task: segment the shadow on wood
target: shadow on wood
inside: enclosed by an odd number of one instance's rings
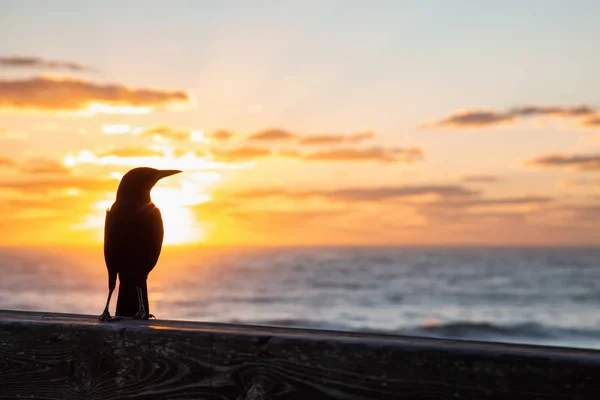
[[[94,316],[6,311],[0,311],[0,398],[87,399],[255,399],[512,399],[600,399],[600,351],[548,347],[431,339],[395,336],[180,321],[125,321],[106,324],[97,323]]]

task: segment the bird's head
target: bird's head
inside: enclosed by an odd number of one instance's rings
[[[117,192],[117,202],[137,204],[146,204],[150,202],[150,191],[159,180],[165,177],[173,175],[183,171],[177,170],[161,170],[145,167],[139,167],[128,171],[121,179]]]

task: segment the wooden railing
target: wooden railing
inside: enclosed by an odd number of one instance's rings
[[[428,400],[449,399],[600,399],[600,351],[564,348],[431,339],[411,337],[225,324],[172,321],[127,321],[99,324],[96,316],[8,311],[0,311],[0,398],[86,399],[293,399],[424,399]]]

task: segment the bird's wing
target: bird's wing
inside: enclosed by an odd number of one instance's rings
[[[157,262],[161,252],[163,241],[164,235],[164,231],[162,218],[160,210],[155,206],[153,205],[149,211],[151,217],[147,219],[149,222],[148,232],[150,233],[150,238],[152,245],[153,254],[148,256],[152,258],[149,267],[148,273],[153,269]]]
[[[105,219],[104,238],[104,253],[105,261],[109,274],[119,272],[119,265],[118,242],[120,239],[119,230],[117,224],[117,218],[107,210]]]

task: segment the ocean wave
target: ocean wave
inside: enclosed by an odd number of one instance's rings
[[[354,329],[345,324],[341,323],[319,321],[303,319],[288,319],[284,318],[282,319],[272,319],[253,321],[234,319],[228,322],[234,323],[251,324],[266,326],[288,327],[293,328],[315,329],[339,331],[353,331]],[[362,332],[366,330],[358,330]]]
[[[456,322],[443,323],[416,327],[406,331],[415,334],[419,334],[458,338],[459,337],[482,337],[495,336],[516,337],[523,336],[539,338],[555,338],[560,328],[555,328],[549,327],[536,323],[523,323],[508,325],[503,325],[487,322],[456,321]]]
[[[590,329],[578,329],[549,326],[533,322],[504,325],[486,322],[459,321],[411,327],[403,327],[391,330],[374,329],[366,327],[352,327],[346,324],[300,319],[278,319],[250,322],[245,323],[256,323],[260,325],[332,330],[341,331],[355,331],[367,333],[393,334],[400,335],[439,338],[494,341],[512,341],[516,339],[529,339],[529,341],[590,340],[596,340],[600,335],[600,330]]]
[[[600,333],[600,329],[570,328],[551,326],[533,322],[510,324],[504,325],[487,322],[456,321],[437,325],[423,326],[398,330],[395,334],[425,337],[449,339],[506,342],[539,344],[566,343],[573,345],[577,343],[596,343]]]

